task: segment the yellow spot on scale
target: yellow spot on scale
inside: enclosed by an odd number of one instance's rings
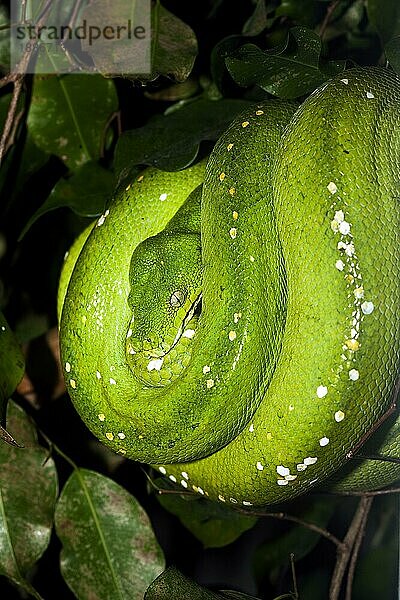
[[[258,116],[263,115],[264,113],[264,111],[262,110],[257,110],[255,114]]]
[[[229,332],[228,336],[230,341],[234,341],[235,340],[237,336],[236,332],[232,330],[232,331]]]
[[[121,448],[121,449],[118,450],[118,453],[122,455],[125,455],[126,454],[126,450]]]
[[[240,312],[236,313],[234,313],[234,322],[236,325],[242,316],[242,313]]]
[[[144,178],[143,174],[142,176],[141,174],[137,179],[138,182],[142,182]]]
[[[254,262],[255,260],[254,256],[250,255],[249,260],[250,258],[250,262]]]
[[[249,121],[243,121],[245,122],[241,122],[243,123],[241,124],[243,128],[245,128],[249,125]]]
[[[231,228],[229,232],[230,237],[233,239],[235,239],[237,235],[237,229],[235,228]]]
[[[208,389],[211,389],[214,385],[215,383],[213,379],[209,379],[206,381],[206,385]]]
[[[68,374],[71,370],[71,366],[69,362],[66,362],[65,365],[65,369]]]
[[[232,215],[234,220],[237,220],[238,218],[238,213],[237,211],[233,211]]]
[[[272,434],[271,432],[267,432],[266,437],[269,442],[272,438]]]
[[[81,319],[82,323],[85,324],[87,320],[87,318],[84,314]]]
[[[235,194],[236,190],[234,187],[232,187],[229,189],[229,193],[232,197]]]
[[[131,184],[129,184],[125,189],[125,191],[129,191],[131,187]]]
[[[233,143],[229,143],[227,146],[227,150],[230,151],[231,151],[234,146],[234,145]]]
[[[203,374],[206,374],[210,372],[211,370],[210,366],[208,365],[204,365],[202,371],[203,369]]]
[[[73,389],[76,389],[76,381],[74,379],[70,379],[70,384]]]
[[[115,438],[114,437],[113,433],[109,432],[108,432],[105,434],[107,439],[110,441],[111,441]]]
[[[98,419],[102,422],[104,422],[106,417],[105,418],[105,414],[104,413],[100,413],[99,415],[98,413]]]
[[[358,341],[358,340],[353,339],[349,339],[345,341],[345,344],[348,349],[352,351],[356,351],[359,349],[360,345]]]
[[[219,176],[219,180],[222,182],[226,177],[226,174],[223,172],[221,172]]]

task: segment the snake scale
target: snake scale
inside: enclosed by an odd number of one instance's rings
[[[384,419],[394,400],[399,364],[400,79],[389,70],[376,67],[356,67],[336,76],[313,92],[301,105],[274,99],[255,105],[235,120],[218,141],[209,159],[179,172],[162,172],[150,167],[114,198],[106,212],[77,239],[66,260],[60,286],[60,332],[62,359],[68,390],[78,412],[95,435],[117,453],[152,465],[176,484],[213,500],[246,507],[267,505],[293,498],[333,478],[338,489],[372,489],[400,479],[400,466],[389,462],[348,460],[365,442],[369,454],[399,455],[400,439],[396,412]]]

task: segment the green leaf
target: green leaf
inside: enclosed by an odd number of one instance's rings
[[[159,0],[152,6],[151,21],[152,36],[151,47],[151,72],[148,76],[140,74],[131,76],[144,82],[156,80],[159,76],[166,76],[171,78],[178,82],[183,82],[191,73],[198,50],[197,39],[192,29],[185,23],[162,6]]]
[[[59,75],[35,76],[34,81],[31,104],[27,122],[29,131],[36,145],[46,152],[60,157],[72,171],[91,160],[95,161],[102,156],[106,129],[113,114],[118,108],[118,103],[114,82],[106,79],[99,75],[69,74]]]
[[[393,38],[386,44],[385,49],[385,55],[388,61],[396,73],[400,76],[400,36],[398,36]]]
[[[10,401],[7,413],[8,426],[11,433],[25,447],[21,448],[11,447],[0,440],[0,468],[1,472],[0,487],[0,574],[5,575],[33,595],[39,597],[25,580],[26,576],[47,548],[50,539],[57,493],[57,476],[53,460],[48,457],[48,452],[37,443],[36,431],[29,418],[20,407]]]
[[[20,347],[4,316],[0,310],[0,422],[4,425],[7,402],[10,396],[14,391],[21,379],[24,373],[25,365],[24,358]]]
[[[3,4],[0,7],[0,69],[5,72],[8,72],[10,65],[10,29],[8,28],[10,24],[7,8]]]
[[[258,547],[255,554],[254,563],[256,572],[260,579],[264,577],[266,573],[278,573],[280,568],[288,566],[288,559],[290,554],[294,554],[296,562],[309,554],[317,544],[321,536],[318,532],[313,531],[302,525],[292,524],[290,529],[271,540]],[[306,502],[299,505],[299,510],[296,510],[296,516],[307,522],[312,523],[322,528],[326,527],[333,514],[337,504],[337,498],[325,497],[321,499],[314,499],[308,498]]]
[[[330,61],[324,65],[321,61],[322,41],[316,33],[304,27],[294,27],[290,31],[286,41],[278,47],[265,51],[253,44],[245,44],[226,59],[226,65],[233,79],[241,86],[257,85],[266,91],[281,98],[292,99],[308,93],[328,79],[331,75],[344,69],[345,61]]]
[[[119,138],[115,153],[115,171],[118,176],[118,182],[127,181],[131,176],[132,167],[139,164],[152,165],[162,170],[173,171],[179,170],[188,166],[196,159],[201,141],[206,140],[216,140],[227,127],[237,114],[251,104],[247,101],[226,99],[217,101],[198,99],[167,115],[157,116],[143,127],[127,131]]]
[[[257,600],[257,598],[238,592],[231,591],[215,592],[206,589],[185,576],[174,567],[170,567],[157,578],[148,589],[144,596],[144,600],[180,600],[184,599],[197,600],[222,600],[226,599],[239,600]]]
[[[107,202],[111,197],[114,187],[114,177],[112,173],[93,162],[89,162],[80,167],[69,177],[60,179],[45,202],[34,214],[29,220],[20,236],[23,237],[30,228],[43,214],[61,207],[68,207],[80,216],[91,217],[99,215],[103,213]]]
[[[225,546],[235,541],[241,534],[250,529],[256,524],[257,518],[250,515],[246,515],[230,510],[223,506],[195,496],[186,496],[178,494],[162,493],[157,496],[161,505],[167,510],[178,517],[181,522],[196,538],[200,540],[205,548]],[[165,487],[165,481],[157,478],[155,484],[159,489]]]
[[[383,44],[386,43],[394,37],[400,35],[400,3],[396,0],[367,0],[367,10],[369,19],[371,24],[375,28],[379,35]]]
[[[162,552],[154,536],[149,519],[134,497],[113,481],[95,472],[84,469],[76,469],[65,484],[56,509],[56,531],[62,542],[61,565],[62,573],[68,585],[79,600],[141,599],[145,590],[151,582],[164,569],[164,560]]]

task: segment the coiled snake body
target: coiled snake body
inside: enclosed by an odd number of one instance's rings
[[[96,436],[119,454],[154,465],[174,482],[212,499],[248,507],[291,499],[339,472],[340,486],[355,489],[376,487],[400,478],[400,468],[389,463],[365,462],[339,470],[366,439],[393,404],[399,362],[400,80],[388,70],[376,68],[358,68],[347,71],[317,89],[299,108],[290,102],[270,101],[252,108],[234,122],[217,143],[207,164],[201,163],[176,174],[146,169],[77,242],[67,260],[61,282],[60,303],[63,307],[60,331],[63,364],[69,391],[79,413]],[[395,454],[400,446],[396,414],[371,439],[374,453]]]

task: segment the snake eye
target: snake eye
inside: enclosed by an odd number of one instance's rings
[[[182,306],[185,300],[185,294],[181,290],[177,290],[172,293],[170,297],[169,302],[172,307],[178,307]]]

